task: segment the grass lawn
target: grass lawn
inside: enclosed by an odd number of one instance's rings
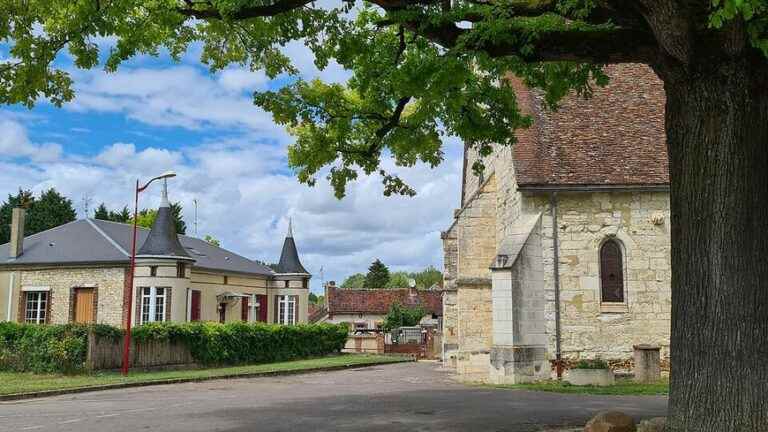
[[[515,389],[564,393],[598,395],[669,395],[669,383],[664,381],[654,384],[639,384],[627,379],[617,379],[615,384],[610,386],[578,386],[572,385],[566,382],[548,381],[538,383],[503,385],[491,385],[492,388]]]
[[[383,364],[405,361],[403,357],[363,354],[344,354],[337,356],[332,356],[320,358],[276,363],[218,368],[187,370],[148,372],[131,372],[126,378],[116,372],[108,372],[69,376],[65,375],[49,374],[41,375],[29,373],[0,372],[0,395],[72,388],[113,384],[160,381],[172,379],[193,379],[213,377],[226,375],[264,373],[306,370],[310,371],[315,369],[348,365]]]

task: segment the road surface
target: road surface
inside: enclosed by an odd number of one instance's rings
[[[227,380],[144,387],[77,394],[30,400],[0,403],[0,431],[43,431],[111,432],[166,431],[194,432],[198,431],[257,432],[282,431],[312,432],[327,431],[506,431],[519,432],[538,431],[549,427],[582,425],[596,412],[606,409],[619,409],[639,419],[665,415],[667,397],[624,397],[569,395],[552,393],[497,389],[459,384],[435,363],[421,362],[378,366],[370,368],[278,377]]]

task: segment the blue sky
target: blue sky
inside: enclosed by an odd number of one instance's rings
[[[417,188],[417,198],[384,197],[378,177],[364,177],[351,185],[346,199],[337,201],[324,180],[312,189],[297,182],[287,165],[286,148],[292,138],[265,113],[251,103],[253,91],[279,88],[293,78],[283,77],[270,81],[263,73],[232,67],[212,75],[199,62],[194,48],[178,64],[162,54],[159,58],[143,56],[124,64],[116,73],[108,74],[99,69],[87,71],[72,69],[65,54],[57,62],[71,71],[77,94],[75,100],[59,109],[42,100],[32,111],[23,107],[0,107],[0,193],[3,197],[23,187],[37,192],[54,186],[73,200],[81,217],[85,215],[84,197],[89,199],[91,209],[103,201],[110,208],[121,208],[132,201],[132,183],[172,168],[180,175],[169,184],[171,199],[183,203],[189,234],[193,234],[193,200],[199,200],[198,235],[210,234],[220,239],[226,248],[254,259],[272,262],[277,260],[289,217],[293,218],[295,237],[306,268],[313,273],[312,291],[321,292],[319,268],[324,267],[324,279],[341,281],[346,275],[365,270],[372,260],[379,258],[394,270],[417,270],[429,265],[442,266],[440,232],[452,222],[452,211],[459,203],[461,147],[457,139],[446,140],[446,162],[434,171],[422,166],[395,169],[389,159],[383,162]],[[313,64],[310,52],[298,41],[285,47],[304,78],[340,82],[348,78],[348,73],[333,63],[321,72]],[[155,207],[159,201],[159,189],[150,190],[140,198],[142,207]],[[105,49],[111,41],[102,41]]]

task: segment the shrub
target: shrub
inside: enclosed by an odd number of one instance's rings
[[[400,327],[409,327],[418,325],[421,320],[426,314],[425,309],[420,306],[413,308],[408,308],[403,306],[398,303],[393,303],[384,319],[382,327],[384,331],[390,331],[395,328]]]
[[[287,326],[258,323],[235,323],[223,324],[207,322],[203,323],[152,323],[136,327],[132,331],[133,338],[139,343],[154,340],[167,340],[188,346],[195,361],[204,365],[219,365],[250,364],[280,361],[319,356],[341,351],[347,339],[348,330],[346,325],[319,324]],[[0,369],[22,372],[49,373],[55,372],[70,373],[81,372],[84,368],[87,353],[88,333],[92,332],[102,338],[119,338],[124,334],[120,329],[105,325],[35,325],[0,322]]]
[[[603,360],[598,358],[593,360],[581,360],[572,368],[577,369],[609,369],[609,366],[607,362]]]

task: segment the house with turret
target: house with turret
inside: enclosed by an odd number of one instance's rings
[[[164,184],[161,203],[151,229],[139,228],[137,235],[136,269],[133,278],[133,288],[130,292],[130,263],[133,229],[132,225],[94,219],[80,219],[34,235],[24,236],[25,209],[13,209],[11,242],[0,246],[0,320],[39,324],[100,323],[121,326],[128,320],[128,304],[133,304],[132,325],[163,321],[265,322],[290,325],[307,322],[309,283],[311,276],[301,263],[290,224],[276,269],[200,239],[177,234]]]

